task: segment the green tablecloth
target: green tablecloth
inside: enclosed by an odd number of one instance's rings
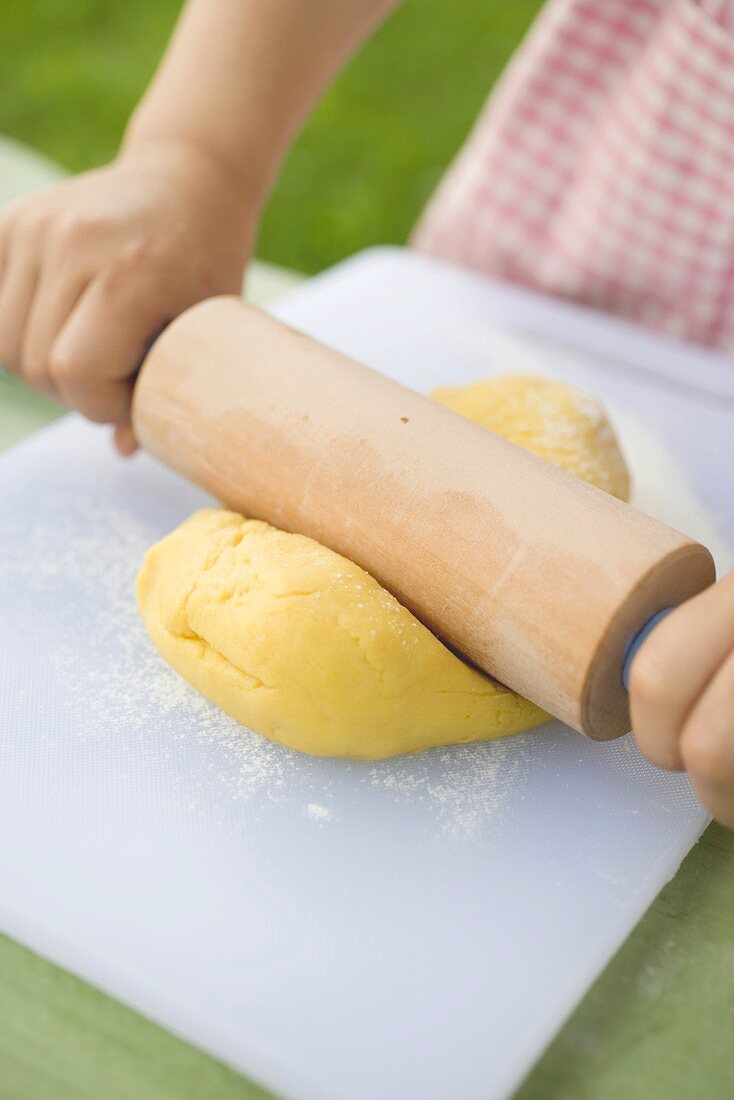
[[[734,835],[715,825],[710,828],[548,1050],[518,1094],[518,1100],[723,1100],[734,1097]],[[75,978],[0,935],[0,1100],[252,1100],[267,1093]],[[0,374],[0,448],[4,448],[60,415],[59,409]],[[53,170],[34,159],[0,145],[0,200],[33,185]],[[293,277],[259,268],[257,294],[262,300]]]

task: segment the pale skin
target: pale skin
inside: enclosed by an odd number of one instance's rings
[[[130,120],[118,158],[104,168],[73,178],[12,203],[0,214],[0,361],[30,384],[98,422],[113,424],[117,448],[125,455],[136,449],[128,417],[134,376],[147,346],[168,322],[196,301],[214,294],[239,292],[263,205],[288,146],[313,104],[345,61],[397,0],[189,0],[153,84]],[[642,750],[658,767],[687,771],[701,800],[718,820],[734,828],[734,577],[733,573],[673,613],[652,634],[636,658],[631,677],[632,727]]]

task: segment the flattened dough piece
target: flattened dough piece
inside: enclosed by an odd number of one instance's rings
[[[461,661],[364,570],[315,541],[224,510],[208,509],[198,512],[149,551],[138,579],[138,603],[149,634],[163,657],[196,688],[246,726],[292,748],[312,754],[377,759],[443,745],[508,736],[541,723],[547,716],[532,704]],[[458,411],[623,497],[627,483],[625,465],[597,402],[556,383],[510,376],[458,390],[443,390],[434,396]],[[563,430],[547,424],[552,408],[565,416]]]

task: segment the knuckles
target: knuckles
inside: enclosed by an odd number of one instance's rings
[[[89,212],[81,211],[73,211],[61,215],[56,218],[53,228],[53,232],[62,245],[74,249],[108,239],[114,230],[114,222],[110,217]]]
[[[0,232],[23,247],[42,246],[45,241],[66,250],[75,250],[113,239],[118,228],[116,219],[108,215],[82,210],[61,210],[47,202],[35,202],[32,197],[22,200],[5,209],[0,220]]]
[[[166,245],[155,237],[146,235],[137,237],[118,248],[98,276],[99,287],[104,296],[113,301],[129,302],[140,297],[140,288],[150,287],[148,292],[156,292],[155,281],[163,277],[172,266]]]
[[[2,232],[23,248],[33,247],[41,243],[51,230],[54,223],[53,211],[44,206],[36,205],[29,200],[26,204],[17,204],[11,209],[5,211],[0,226]]]
[[[113,268],[128,276],[141,274],[164,266],[168,260],[168,249],[166,244],[159,236],[152,234],[139,234],[128,241],[118,250]]]
[[[62,389],[76,385],[83,379],[85,371],[79,366],[78,361],[70,357],[62,350],[52,347],[48,357],[48,371],[53,381]]]

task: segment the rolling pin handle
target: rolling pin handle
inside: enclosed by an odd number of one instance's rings
[[[675,608],[667,607],[656,613],[649,618],[642,628],[630,637],[625,648],[622,666],[622,681],[625,688],[629,692],[629,682],[632,664],[640,648],[651,633]]]

